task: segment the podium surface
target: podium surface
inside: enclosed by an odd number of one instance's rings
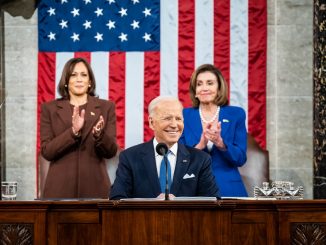
[[[157,201],[131,200],[120,201],[98,200],[66,200],[64,201],[0,201],[0,244],[131,244],[293,244],[310,244],[314,242],[318,244],[326,244],[326,200],[291,200],[287,201],[275,200],[244,200],[190,201]]]

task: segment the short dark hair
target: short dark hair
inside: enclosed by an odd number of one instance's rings
[[[73,71],[76,64],[82,62],[86,67],[88,71],[89,77],[91,82],[87,94],[91,96],[95,96],[95,93],[96,83],[94,74],[90,65],[84,58],[71,58],[65,65],[63,69],[59,84],[58,85],[58,91],[61,96],[65,99],[69,99],[70,98],[68,90],[68,83]]]
[[[204,72],[210,72],[216,76],[218,85],[217,88],[217,96],[215,99],[215,104],[219,106],[227,105],[228,103],[228,86],[225,79],[222,74],[220,70],[213,65],[211,64],[204,64],[200,66],[193,72],[193,73],[191,77],[189,91],[190,89],[190,96],[192,103],[193,107],[199,107],[200,102],[196,96],[197,79],[198,75]]]

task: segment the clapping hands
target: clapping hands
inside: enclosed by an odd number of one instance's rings
[[[78,106],[74,106],[73,110],[72,119],[72,130],[75,135],[79,135],[80,134],[80,130],[83,128],[85,121],[85,111],[84,109],[79,112],[79,108]]]
[[[204,128],[203,127],[203,132],[201,136],[200,142],[198,143],[196,147],[200,149],[202,149],[206,147],[208,141],[211,141],[214,145],[220,149],[224,149],[226,148],[222,138],[221,135],[221,122],[214,121],[214,122],[206,124]]]
[[[94,127],[93,126],[92,132],[95,138],[98,138],[102,133],[104,126],[104,119],[102,115],[101,115],[99,119],[99,120]]]

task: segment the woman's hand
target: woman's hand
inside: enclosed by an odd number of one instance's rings
[[[203,149],[207,146],[208,140],[205,136],[204,133],[204,131],[201,136],[200,141],[195,147],[196,148],[201,150]]]
[[[84,109],[79,112],[79,108],[78,106],[74,106],[72,117],[72,130],[73,132],[76,136],[80,134],[80,130],[83,128],[85,121],[85,111]]]
[[[215,128],[213,125],[215,124],[208,124],[205,129],[204,131],[204,135],[206,139],[211,141],[216,147],[222,150],[224,150],[226,149],[225,145],[221,136],[221,122],[217,122]]]
[[[92,132],[95,138],[99,137],[102,133],[104,126],[104,119],[102,115],[101,115],[99,119],[99,120],[94,127],[93,126]]]

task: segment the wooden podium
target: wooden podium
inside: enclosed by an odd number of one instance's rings
[[[0,201],[0,244],[33,244],[37,245],[52,244],[74,245],[91,244],[242,244],[310,244],[314,242],[318,244],[326,244],[326,200],[277,201],[273,200],[230,200],[208,201],[123,201],[91,200],[83,201],[72,200],[68,201]]]

